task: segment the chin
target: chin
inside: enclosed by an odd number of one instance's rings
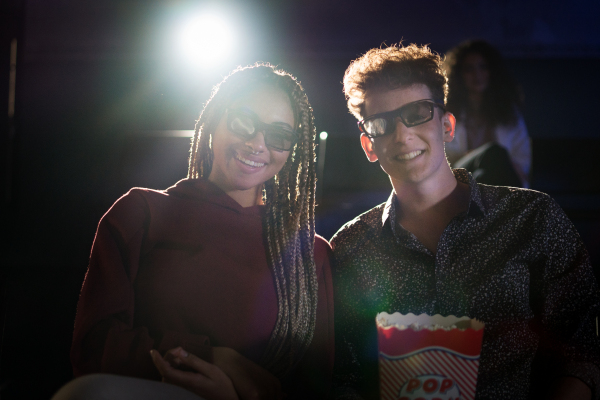
[[[257,177],[252,177],[255,179],[248,179],[248,177],[240,177],[233,182],[237,190],[249,190],[258,186],[260,186],[267,180],[263,179],[257,179]]]
[[[241,191],[251,190],[252,189],[260,185],[261,184],[256,184],[244,182],[239,182],[241,183],[236,183],[234,186],[236,190]]]
[[[417,184],[425,181],[431,175],[426,172],[428,171],[410,171],[401,175],[400,174],[398,178],[395,179],[399,182],[403,182],[409,184]]]

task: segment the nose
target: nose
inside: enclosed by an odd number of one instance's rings
[[[395,129],[394,134],[395,142],[406,144],[413,139],[413,134],[411,128],[406,127],[398,116],[395,120]]]
[[[252,149],[252,152],[257,153],[262,153],[266,148],[264,134],[262,131],[258,131],[253,135],[247,138],[246,142],[245,140],[245,145]]]

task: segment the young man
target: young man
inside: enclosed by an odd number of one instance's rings
[[[600,342],[596,334],[596,317],[600,304],[598,291],[586,251],[574,227],[557,204],[547,195],[531,190],[477,184],[465,170],[451,170],[445,156],[444,145],[454,138],[455,117],[444,109],[447,87],[441,59],[426,47],[410,46],[372,49],[349,66],[344,77],[344,88],[350,110],[360,121],[361,144],[370,162],[378,161],[391,180],[393,191],[387,202],[376,207],[346,224],[331,240],[335,255],[336,373],[339,383],[338,398],[378,399],[377,346],[375,317],[378,312],[468,316],[485,322],[476,399],[576,398],[585,400],[600,397]]]

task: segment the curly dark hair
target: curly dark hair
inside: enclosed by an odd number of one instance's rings
[[[447,54],[445,64],[449,81],[449,89],[447,105],[447,110],[458,116],[466,111],[468,103],[468,94],[463,77],[464,62],[467,56],[473,54],[481,55],[486,62],[489,72],[489,84],[483,94],[481,109],[482,116],[487,126],[493,128],[498,125],[513,125],[517,123],[518,113],[522,106],[522,95],[519,87],[507,68],[499,51],[484,40],[474,40],[465,42],[450,50]]]
[[[447,93],[447,80],[443,65],[443,61],[439,55],[431,51],[427,45],[419,46],[412,44],[408,46],[403,46],[399,43],[383,48],[375,48],[370,50],[362,56],[351,63],[345,73],[343,81],[345,94],[350,112],[358,119],[365,119],[364,105],[365,93],[370,90],[376,90],[380,89],[391,90],[416,84],[423,84],[428,87],[434,99],[440,103],[445,102]]]
[[[302,86],[293,76],[268,64],[258,63],[252,66],[236,69],[215,87],[196,124],[189,162],[188,179],[209,178],[213,161],[212,136],[227,107],[244,94],[260,86],[266,85],[280,89],[289,96],[295,118],[295,126],[300,138],[279,173],[264,184],[263,197],[266,209],[263,220],[263,232],[268,261],[274,278],[278,302],[278,314],[274,330],[260,364],[279,378],[283,378],[296,366],[311,343],[316,323],[317,291],[318,284],[314,259],[314,245],[315,235],[314,220],[316,175],[315,170],[315,130],[312,110]]]

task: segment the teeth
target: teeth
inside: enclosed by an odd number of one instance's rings
[[[400,155],[396,156],[396,159],[401,160],[410,160],[416,157],[424,152],[423,150],[417,150],[419,151],[414,151],[404,155]]]
[[[260,163],[256,162],[246,159],[241,156],[237,154],[236,153],[235,158],[238,160],[247,165],[254,167],[262,167],[266,164],[264,163]]]

